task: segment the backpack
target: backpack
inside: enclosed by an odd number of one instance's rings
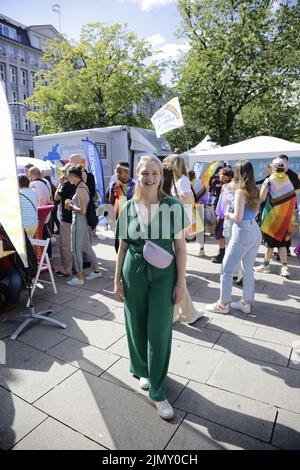
[[[92,230],[97,226],[98,222],[98,218],[96,214],[96,210],[94,202],[90,197],[86,210],[86,216],[88,225],[90,226]]]

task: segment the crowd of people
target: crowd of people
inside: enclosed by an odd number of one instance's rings
[[[205,237],[214,236],[220,250],[210,261],[220,264],[220,294],[215,303],[206,305],[206,311],[227,314],[232,309],[248,313],[252,312],[255,293],[254,271],[269,273],[273,250],[277,248],[281,266],[281,276],[289,276],[287,258],[292,233],[296,203],[296,192],[300,191],[300,179],[288,167],[288,158],[283,154],[269,163],[265,179],[256,182],[252,162],[245,160],[238,161],[234,168],[224,164],[218,168],[206,187],[193,170],[188,170],[181,155],[173,154],[161,161],[153,155],[140,156],[134,180],[131,176],[128,162],[119,161],[106,192],[106,201],[114,207],[116,222],[115,243],[116,259],[114,294],[119,301],[124,301],[125,324],[130,356],[130,372],[139,379],[140,387],[149,390],[149,399],[163,419],[172,419],[175,413],[166,396],[165,385],[171,351],[172,325],[176,320],[191,325],[204,315],[204,311],[195,308],[186,285],[186,242],[195,241],[197,245],[196,255],[200,258],[205,257]],[[33,165],[28,165],[19,177],[20,199],[24,229],[29,237],[34,237],[39,227],[39,207],[52,206],[42,226],[42,238],[51,240],[54,233],[59,234],[60,267],[56,271],[56,275],[66,277],[67,286],[83,286],[86,280],[101,278],[102,274],[92,243],[92,231],[87,218],[87,209],[90,202],[98,200],[93,175],[85,170],[80,155],[71,155],[69,162],[63,168],[57,187]],[[4,313],[12,310],[18,302],[18,298],[25,283],[15,258],[10,256],[0,260],[1,281],[6,278],[8,282],[0,282],[0,291]],[[243,290],[242,297],[238,302],[232,302],[231,295],[234,277]],[[262,240],[266,250],[263,264],[254,268],[258,250]],[[91,265],[91,271],[86,277],[84,267]],[[0,231],[0,238],[8,237]],[[52,256],[50,242],[48,255]]]

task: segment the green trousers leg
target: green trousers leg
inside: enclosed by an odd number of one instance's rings
[[[175,261],[168,268],[161,270],[147,264],[144,272],[136,273],[130,259],[126,259],[123,270],[123,282],[126,300],[125,305],[125,320],[131,364],[130,369],[135,376],[149,378],[150,384],[149,397],[157,402],[165,399],[165,381],[168,369],[171,350],[172,333],[173,303],[172,295],[176,272]]]

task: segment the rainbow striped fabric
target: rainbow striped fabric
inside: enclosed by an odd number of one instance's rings
[[[211,177],[212,176],[213,176],[215,172],[219,167],[223,166],[224,161],[215,161],[211,163],[206,170],[201,180],[202,183],[205,188],[208,188],[209,181]]]
[[[275,173],[270,176],[269,191],[262,215],[261,231],[278,241],[285,241],[289,239],[291,234],[293,231],[293,214],[296,203],[296,195],[292,183],[286,174]]]

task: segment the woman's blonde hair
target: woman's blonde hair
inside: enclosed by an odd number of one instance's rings
[[[160,172],[161,180],[158,189],[158,199],[160,200],[166,195],[162,188],[163,188],[163,166],[161,162],[156,156],[152,155],[142,155],[139,159],[136,169],[136,176],[138,177],[141,169],[145,163],[150,162],[154,162],[157,166]],[[143,195],[143,190],[141,186],[137,181],[135,185],[135,188],[133,198],[135,201],[139,201],[142,197]]]
[[[173,172],[175,179],[176,180],[177,180],[183,175],[188,176],[187,171],[187,169],[183,158],[178,154],[172,154],[167,157],[168,159],[168,163],[170,162]]]
[[[257,209],[259,201],[259,191],[256,186],[253,167],[250,161],[246,160],[239,160],[234,169],[234,176],[233,181],[237,188],[242,190],[246,198],[246,202],[251,210]]]

